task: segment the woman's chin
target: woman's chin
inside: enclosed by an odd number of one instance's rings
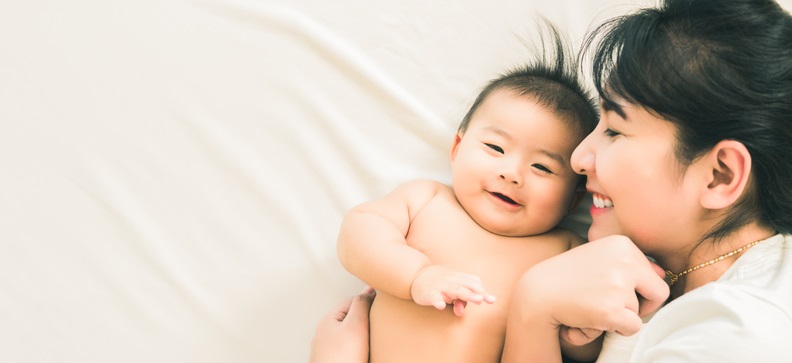
[[[591,241],[613,235],[618,235],[622,234],[621,230],[618,225],[614,220],[613,222],[607,221],[594,219],[588,231],[588,240]]]

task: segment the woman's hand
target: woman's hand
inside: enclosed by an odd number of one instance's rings
[[[595,339],[599,331],[615,332],[624,335],[634,335],[642,325],[641,318],[658,309],[669,296],[669,288],[661,276],[641,251],[625,236],[609,236],[580,246],[541,262],[530,269],[522,276],[513,295],[507,330],[507,340],[504,352],[505,361],[530,360],[552,361],[560,359],[558,337],[579,344]]]
[[[562,326],[560,332],[560,337],[566,342],[573,346],[581,346],[590,343],[598,338],[605,332],[597,329],[579,328],[571,328],[566,326]],[[651,266],[659,277],[665,278],[665,271],[659,266],[650,260]],[[643,317],[655,310],[655,308],[644,307],[639,315],[639,316]],[[642,298],[639,295],[639,305]]]
[[[322,318],[318,324],[311,345],[310,363],[367,363],[369,356],[369,311],[376,292],[371,288],[367,286],[363,291],[351,299],[343,303]]]
[[[528,303],[533,306],[544,306],[549,318],[560,325],[571,327],[615,332],[624,335],[633,335],[641,328],[641,318],[657,310],[665,301],[669,294],[668,286],[652,264],[628,237],[621,236],[611,236],[593,241],[538,264],[524,275],[519,288],[529,289]]]

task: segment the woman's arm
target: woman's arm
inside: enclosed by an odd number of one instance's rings
[[[502,362],[532,361],[561,362],[559,332],[568,335],[576,329],[608,331],[630,336],[640,329],[642,322],[640,318],[658,309],[668,296],[669,290],[661,274],[626,236],[610,236],[581,246],[541,262],[526,272],[519,282],[514,293],[507,326],[507,335]]]
[[[368,287],[352,299],[347,300],[322,318],[318,324],[311,345],[310,363],[367,363],[369,356],[369,323],[368,314],[376,292]]]

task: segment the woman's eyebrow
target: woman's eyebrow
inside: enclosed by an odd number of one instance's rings
[[[611,100],[607,99],[601,99],[601,101],[602,109],[606,111],[611,111],[615,112],[622,118],[626,120],[627,120],[627,118],[626,114],[620,105],[619,105]]]

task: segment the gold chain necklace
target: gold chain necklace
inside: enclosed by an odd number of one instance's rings
[[[665,270],[666,275],[669,279],[669,285],[672,286],[677,282],[679,278],[698,269],[708,266],[738,254],[757,244],[763,240],[757,240],[730,252],[722,255],[716,258],[700,264],[681,272],[676,274],[669,270]]]

